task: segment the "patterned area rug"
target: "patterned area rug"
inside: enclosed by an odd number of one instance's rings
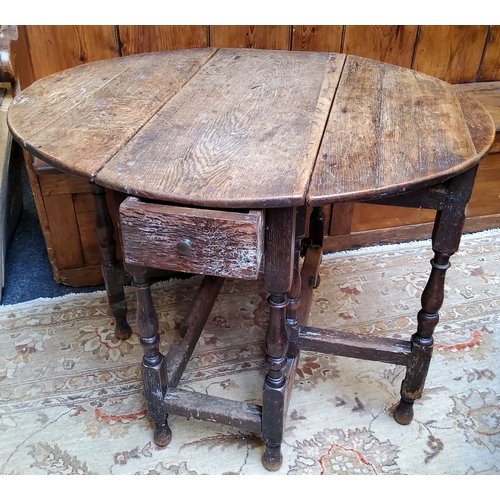
[[[269,473],[261,466],[262,440],[257,436],[219,425],[170,416],[173,440],[167,448],[160,449],[152,442],[152,427],[146,416],[140,381],[141,349],[136,334],[127,342],[116,341],[103,292],[34,301],[0,308],[0,474],[58,474],[137,475],[240,474],[313,475],[500,474],[500,269],[499,230],[465,236],[448,272],[445,301],[435,336],[436,346],[423,398],[415,404],[415,420],[408,426],[397,425],[391,414],[398,399],[404,368],[393,365],[303,352],[288,412],[282,467],[277,473]],[[312,309],[313,325],[343,329],[372,336],[382,335],[408,339],[415,330],[421,294],[430,270],[431,247],[429,241],[386,247],[377,247],[325,256],[321,269],[322,284],[315,292]],[[226,281],[179,387],[259,404],[264,374],[263,341],[268,312],[262,282]],[[164,283],[154,287],[154,299],[158,309],[164,352],[171,342],[201,278],[196,277],[189,280]],[[134,292],[129,288],[130,321],[135,331]]]

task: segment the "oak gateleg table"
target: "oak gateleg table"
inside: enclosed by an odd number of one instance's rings
[[[95,196],[98,233],[103,254],[103,273],[117,336],[126,340],[131,334],[123,290],[123,267],[116,259],[113,231],[104,196],[106,188],[114,191],[119,202],[119,221],[125,265],[136,286],[138,305],[138,331],[144,351],[142,370],[149,417],[155,422],[154,440],[160,447],[168,444],[172,435],[167,420],[169,413],[226,424],[261,434],[266,446],[262,462],[269,471],[279,469],[286,411],[301,350],[393,363],[407,367],[394,417],[399,424],[411,423],[414,401],[421,396],[432,353],[433,337],[444,295],[444,280],[451,256],[457,251],[478,162],[489,150],[495,131],[492,119],[480,104],[443,81],[414,71],[355,56],[327,53],[202,48],[143,54],[81,65],[39,80],[16,96],[7,118],[13,137],[29,152],[58,169],[90,181]],[[437,213],[432,238],[433,256],[429,281],[422,295],[417,332],[407,341],[308,327],[312,290],[318,285],[323,239],[323,206],[343,202],[361,202],[434,209]],[[262,406],[207,396],[176,388],[225,278],[256,279],[263,272],[271,312],[265,341],[267,374],[263,383]],[[206,276],[167,355],[159,351],[158,321],[150,293],[151,269],[202,274]]]

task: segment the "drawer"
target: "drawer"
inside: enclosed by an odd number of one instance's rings
[[[135,197],[128,197],[119,207],[119,223],[122,241],[124,259],[126,263],[159,269],[232,278],[257,279],[264,249],[264,211],[236,212],[166,205],[142,200]]]

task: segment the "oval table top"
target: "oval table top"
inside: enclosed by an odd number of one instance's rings
[[[476,164],[487,152],[495,136],[494,122],[481,104],[442,81],[422,73],[355,56],[334,53],[204,48],[152,53],[105,60],[78,66],[38,80],[15,97],[8,114],[8,125],[15,139],[29,152],[57,168],[109,188],[142,197],[183,204],[220,208],[259,208],[325,204],[347,201],[360,201],[396,194],[438,183]]]

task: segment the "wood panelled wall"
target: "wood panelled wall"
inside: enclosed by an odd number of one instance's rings
[[[240,47],[285,50],[330,51],[357,55],[415,69],[453,83],[500,80],[500,26],[477,25],[439,26],[380,25],[357,26],[308,26],[302,25],[288,26],[191,26],[187,25],[165,26],[113,26],[109,25],[91,26],[37,26],[19,26],[19,38],[15,45],[17,73],[22,88],[39,78],[72,66],[102,59],[145,52],[209,46],[218,47]]]
[[[148,26],[105,25],[93,26],[62,25],[52,26],[30,25],[18,27],[19,37],[10,47],[19,90],[23,89],[39,78],[70,67],[98,60],[146,52],[210,46],[215,47],[241,47],[261,49],[341,52],[370,58],[414,69],[453,83],[500,81],[500,26],[478,25],[422,25],[349,25],[203,26],[198,25]],[[102,282],[99,266],[100,254],[93,228],[93,210],[89,187],[80,180],[63,174],[41,175],[51,170],[33,165],[33,160],[27,155],[27,164],[32,188],[56,281],[77,286]],[[325,245],[327,251],[377,243],[400,241],[429,236],[434,213],[430,211],[358,204],[339,204],[326,210],[328,235]],[[479,220],[473,228],[478,229],[500,225],[500,154],[487,158],[480,170],[468,215]]]

